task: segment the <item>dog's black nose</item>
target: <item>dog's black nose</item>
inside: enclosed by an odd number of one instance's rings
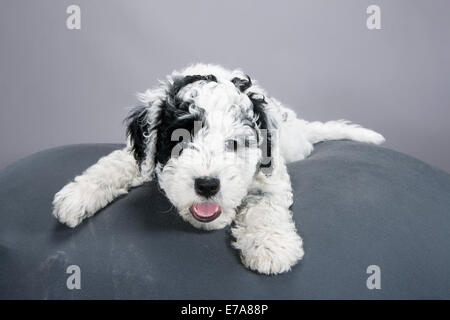
[[[195,189],[197,193],[198,194],[205,197],[210,197],[214,195],[219,191],[220,187],[220,180],[216,178],[207,177],[204,177],[200,178],[196,178],[195,181]]]

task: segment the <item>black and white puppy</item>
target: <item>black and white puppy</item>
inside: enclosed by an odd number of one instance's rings
[[[302,240],[298,234],[289,209],[293,201],[290,179],[286,169],[286,163],[303,159],[310,154],[315,143],[327,140],[347,139],[369,143],[380,144],[385,140],[380,134],[344,121],[310,122],[297,118],[296,114],[272,97],[240,70],[230,71],[215,65],[196,64],[178,72],[174,72],[158,87],[139,95],[144,105],[132,111],[127,120],[128,143],[126,148],[115,151],[101,159],[57,193],[54,199],[54,216],[70,227],[75,227],[85,218],[91,216],[119,196],[155,177],[168,198],[177,209],[182,218],[198,228],[210,230],[222,228],[232,223],[233,246],[240,250],[243,264],[249,268],[265,274],[278,274],[289,270],[303,255]]]

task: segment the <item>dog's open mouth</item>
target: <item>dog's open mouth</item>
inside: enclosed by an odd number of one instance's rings
[[[208,202],[203,202],[194,204],[190,207],[190,211],[193,217],[197,220],[201,222],[210,222],[216,219],[221,213],[221,208],[217,203],[213,202],[210,202],[206,201]]]

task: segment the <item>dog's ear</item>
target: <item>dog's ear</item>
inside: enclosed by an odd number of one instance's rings
[[[269,103],[263,95],[259,93],[249,92],[248,96],[253,105],[253,111],[257,125],[259,130],[258,135],[258,143],[262,151],[262,158],[260,164],[260,168],[265,175],[270,175],[275,165],[277,159],[275,158],[276,154],[275,149],[277,124],[272,114],[273,111]]]
[[[266,175],[270,175],[275,165],[274,150],[274,144],[275,140],[274,138],[275,130],[277,127],[275,119],[272,115],[272,109],[269,101],[267,101],[264,95],[260,93],[254,92],[254,89],[259,92],[258,88],[255,88],[251,91],[247,91],[253,84],[251,79],[248,75],[244,75],[244,77],[234,77],[231,81],[242,93],[246,92],[253,105],[253,111],[258,129],[258,144],[262,151],[262,158],[259,167]]]
[[[135,108],[131,111],[125,120],[127,126],[126,131],[128,140],[127,146],[134,157],[143,175],[148,177],[152,176],[155,166],[155,151],[157,135],[157,129],[160,119],[161,110],[165,94],[165,90],[152,90],[140,95],[140,100],[146,104]]]
[[[127,136],[129,140],[132,153],[138,164],[140,167],[146,156],[146,149],[147,147],[146,142],[146,137],[148,137],[150,132],[150,122],[148,118],[149,113],[148,111],[148,107],[144,106],[140,106],[133,109],[125,120],[127,124]]]

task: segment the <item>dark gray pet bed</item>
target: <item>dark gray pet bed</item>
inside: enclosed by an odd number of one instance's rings
[[[387,149],[351,142],[320,143],[308,160],[289,165],[295,196],[293,210],[298,229],[304,240],[305,257],[291,272],[276,276],[262,276],[248,270],[240,263],[238,254],[230,245],[229,229],[212,232],[199,231],[181,220],[153,182],[135,189],[74,229],[59,224],[51,215],[51,202],[55,192],[102,156],[122,146],[113,144],[79,145],[56,148],[35,154],[0,171],[0,298],[67,299],[116,298],[181,299],[303,299],[354,298],[359,299],[450,298],[450,175],[415,159]],[[68,265],[78,265],[81,269],[81,290],[69,290],[66,286]],[[381,270],[381,289],[369,290],[366,286],[368,265],[378,265]]]

